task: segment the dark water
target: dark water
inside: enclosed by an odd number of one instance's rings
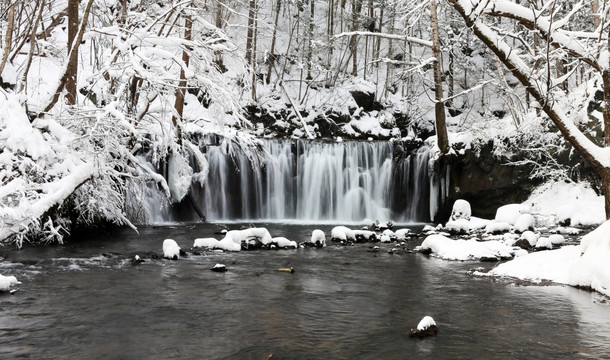
[[[139,236],[130,231],[99,236],[62,246],[22,249],[0,248],[0,274],[17,276],[23,283],[15,295],[0,295],[0,358],[63,359],[265,359],[272,353],[283,359],[549,359],[610,358],[610,308],[594,294],[566,287],[523,287],[466,276],[467,269],[481,264],[472,262],[450,262],[415,254],[371,253],[367,245],[281,251],[266,250],[234,253],[212,253],[174,261],[151,260],[134,267],[127,261],[131,255],[161,252],[163,238],[174,238],[184,250],[190,248],[194,238],[213,236],[214,226],[204,225],[196,227],[141,229]],[[426,315],[432,316],[440,327],[438,336],[421,340],[408,337],[404,334]],[[268,226],[272,234],[304,241],[313,226]],[[230,269],[226,274],[208,270],[217,263],[223,263]],[[280,272],[276,268],[294,266],[295,274]]]

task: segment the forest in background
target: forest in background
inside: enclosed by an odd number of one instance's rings
[[[508,160],[513,153],[525,153],[520,163],[532,164],[534,177],[558,179],[572,176],[556,158],[565,148],[563,137],[545,118],[547,104],[558,107],[592,139],[601,139],[604,91],[601,62],[606,43],[605,4],[562,1],[523,3],[536,16],[531,24],[515,3],[496,1],[467,9],[478,16],[465,19],[455,8],[462,2],[349,0],[305,1],[250,1],[196,0],[167,2],[142,0],[41,0],[0,2],[2,37],[0,140],[0,200],[0,239],[21,244],[24,240],[60,243],[74,225],[114,224],[136,226],[139,200],[149,185],[160,188],[171,202],[181,202],[194,180],[205,186],[207,166],[200,141],[210,134],[220,135],[228,152],[246,152],[255,162],[263,156],[257,136],[416,140],[436,145],[435,128],[442,112],[448,131],[448,149],[440,152],[459,153],[493,141],[495,156]],[[505,59],[474,35],[468,20],[485,21],[519,60],[544,97],[534,97],[520,78],[507,69]],[[580,40],[598,53],[574,49]]]

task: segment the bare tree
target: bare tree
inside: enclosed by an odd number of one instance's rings
[[[74,46],[75,50],[75,53],[78,54],[78,50],[79,44],[75,44],[74,41],[77,35],[79,26],[79,0],[68,0],[68,39],[67,44],[68,52],[69,54]],[[67,79],[65,84],[66,94],[66,102],[70,105],[75,105],[77,98],[77,86],[78,64],[78,56],[68,58],[68,69],[66,75]]]
[[[432,40],[432,51],[435,59],[433,63],[435,90],[435,115],[437,140],[437,144],[442,154],[448,153],[449,149],[449,144],[446,123],[446,118],[444,101],[443,96],[441,61],[440,41],[439,36],[436,0],[431,0],[430,5],[430,21]]]

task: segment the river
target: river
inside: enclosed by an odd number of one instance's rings
[[[550,359],[610,358],[610,308],[599,295],[563,286],[536,287],[467,276],[467,269],[482,265],[477,262],[451,262],[404,251],[392,255],[386,252],[392,245],[380,245],[380,252],[371,252],[368,244],[292,250],[261,250],[233,253],[205,253],[174,261],[149,259],[150,252],[160,253],[164,238],[174,238],[183,249],[189,249],[195,237],[215,237],[216,225],[203,224],[186,226],[141,228],[139,235],[131,230],[95,234],[63,245],[40,247],[27,246],[19,250],[7,246],[0,248],[0,274],[15,275],[22,283],[14,295],[0,294],[0,358],[63,359],[267,359],[270,353],[281,359]],[[304,242],[314,226],[274,224],[266,225],[273,235]],[[439,328],[438,336],[422,339],[409,338],[406,334],[425,315],[433,316]],[[129,260],[136,253],[147,260],[134,267]],[[226,264],[226,274],[209,271],[217,263]],[[281,267],[294,267],[295,273],[279,272]],[[319,227],[329,233],[330,225]]]

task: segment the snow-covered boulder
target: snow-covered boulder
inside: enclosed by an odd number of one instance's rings
[[[452,220],[447,222],[444,229],[448,232],[452,234],[468,234],[470,229],[469,228],[470,221],[464,218],[458,218],[460,219]]]
[[[284,237],[275,237],[274,239],[273,237],[271,244],[273,244],[278,247],[276,248],[285,249],[295,249],[299,246],[298,245],[295,241],[292,241]]]
[[[385,235],[381,235],[380,240],[380,242],[385,243],[389,243],[391,242],[391,238],[387,235],[383,234]]]
[[[520,233],[522,233],[529,230],[529,231],[533,231],[536,223],[534,216],[530,214],[523,214],[519,216],[519,217],[516,221],[514,227],[515,232]]]
[[[357,241],[360,242],[373,241],[377,241],[377,235],[375,232],[367,230],[354,230],[353,232]]]
[[[454,202],[450,218],[451,222],[460,219],[470,220],[471,216],[471,205],[467,200],[459,199]]]
[[[398,240],[402,241],[407,240],[409,235],[411,231],[410,229],[399,229],[394,232],[397,239]]]
[[[194,240],[193,248],[203,248],[214,249],[218,247],[219,242],[217,239],[213,238],[198,238]]]
[[[428,236],[416,250],[421,252],[434,254],[436,256],[448,260],[465,260],[490,259],[494,258],[499,259],[507,259],[511,258],[514,252],[513,248],[500,241],[494,240],[480,242],[473,239],[469,240],[453,240],[444,236],[435,234]]]
[[[423,337],[436,335],[438,333],[438,329],[436,323],[431,316],[425,316],[418,324],[417,328],[409,330],[409,337]]]
[[[469,229],[473,230],[478,229],[484,229],[488,224],[492,222],[491,220],[479,218],[477,217],[471,216],[469,223]]]
[[[224,239],[231,239],[235,243],[239,245],[244,249],[249,249],[258,248],[262,246],[270,244],[272,241],[272,237],[269,232],[266,228],[250,228],[242,230],[232,230],[227,232]],[[227,250],[230,251],[236,251],[234,250]]]
[[[521,235],[521,237],[520,238],[525,240],[528,241],[529,245],[531,246],[535,246],[540,236],[540,235],[535,233],[532,231],[524,231]]]
[[[554,235],[550,235],[549,238],[550,242],[554,245],[560,245],[564,243],[566,241],[563,235],[559,234],[552,234]]]
[[[498,208],[496,212],[495,220],[498,222],[502,222],[507,223],[511,225],[514,225],[518,219],[522,214],[529,213],[530,209],[526,206],[521,204],[508,204]]]
[[[177,260],[179,258],[180,254],[180,248],[176,242],[172,239],[165,239],[163,243],[163,257],[167,259],[173,260]]]
[[[552,243],[548,237],[540,237],[537,241],[535,247],[538,250],[548,249],[552,249],[553,247]]]
[[[386,235],[387,236],[393,241],[394,241],[398,238],[397,237],[394,231],[390,230],[391,229],[387,229],[383,231],[382,235]]]
[[[326,238],[325,234],[322,230],[316,229],[317,230],[313,230],[310,241],[310,244],[312,244],[317,247],[322,247],[326,246]]]
[[[19,282],[15,276],[5,276],[0,274],[0,291],[9,291],[12,286],[17,285],[22,283],[20,282]]]
[[[512,225],[506,222],[494,221],[488,224],[485,228],[485,232],[488,233],[494,234],[498,234],[511,231]]]
[[[224,236],[226,237],[221,240],[220,240],[216,246],[217,249],[219,249],[227,251],[240,251],[242,247],[241,246],[241,242],[235,242],[234,238],[231,236]]]
[[[354,233],[354,231],[344,226],[335,226],[331,231],[331,241],[335,242],[348,241],[355,241],[356,239]]]

